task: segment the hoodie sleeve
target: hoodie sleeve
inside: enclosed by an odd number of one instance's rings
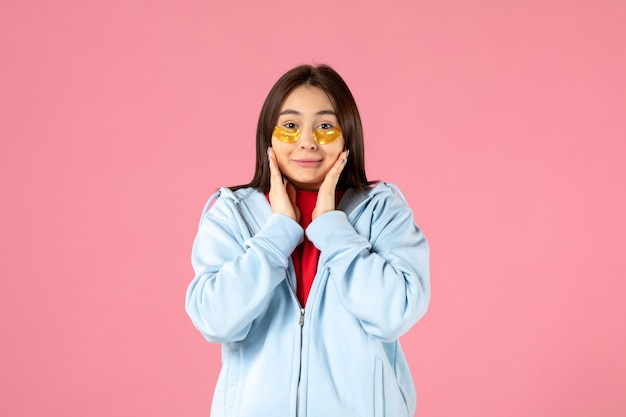
[[[359,321],[367,333],[384,341],[396,340],[410,329],[426,312],[430,300],[429,247],[425,237],[414,221],[412,212],[404,200],[393,192],[383,192],[373,197],[369,204],[375,204],[371,210],[366,210],[372,219],[358,219],[355,227],[350,223],[345,213],[337,210],[323,214],[310,224],[306,231],[307,236],[321,252],[321,263],[330,271],[330,279],[333,283],[345,308]]]
[[[186,310],[196,328],[200,331],[207,340],[218,343],[241,341],[245,338],[253,322],[268,306],[274,289],[285,278],[289,257],[295,248],[303,240],[303,230],[299,224],[286,216],[279,214],[271,214],[267,221],[253,237],[234,202],[231,198],[219,198],[211,208],[205,208],[192,249],[192,265],[195,272],[195,276],[188,288],[186,296]]]

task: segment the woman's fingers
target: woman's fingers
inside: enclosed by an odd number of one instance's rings
[[[270,171],[270,187],[269,196],[270,204],[274,213],[279,213],[287,216],[297,221],[299,216],[295,207],[295,201],[292,204],[292,199],[287,190],[287,185],[292,186],[285,181],[279,167],[272,148],[268,148],[268,156]],[[293,199],[295,200],[295,192],[294,190]]]
[[[283,185],[283,177],[276,160],[274,150],[269,146],[267,150],[269,163],[270,173],[270,188],[278,188]]]
[[[330,169],[320,187],[315,208],[312,214],[313,221],[317,217],[329,211],[335,210],[335,193],[339,178],[347,162],[347,158],[349,154],[349,149],[340,154],[337,160]]]
[[[324,181],[321,187],[327,187],[332,190],[334,195],[340,175],[347,163],[347,159],[349,155],[349,150],[346,150],[340,154],[337,160],[326,176]]]
[[[288,181],[286,181],[286,189],[289,199],[289,201],[294,211],[295,216],[295,220],[299,222],[300,220],[300,212],[296,202],[296,190],[292,183]]]

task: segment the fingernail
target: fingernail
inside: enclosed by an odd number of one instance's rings
[[[271,147],[268,147],[266,151],[268,156],[270,155],[270,151]]]
[[[349,148],[346,152],[346,161],[348,157],[350,153],[350,152]]]

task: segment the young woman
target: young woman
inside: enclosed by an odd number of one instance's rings
[[[428,242],[414,222],[412,212],[396,187],[386,183],[370,183],[365,176],[363,138],[360,116],[350,90],[340,76],[329,66],[300,66],[285,73],[271,89],[260,114],[256,138],[256,171],[248,185],[222,189],[207,203],[193,247],[192,262],[196,275],[187,291],[186,309],[194,324],[209,342],[222,343],[222,368],[214,394],[211,416],[247,417],[414,416],[416,403],[415,392],[409,368],[398,340],[424,315],[430,299]]]

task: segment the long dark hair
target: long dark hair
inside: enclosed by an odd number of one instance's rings
[[[287,96],[295,89],[303,85],[307,85],[319,88],[327,94],[333,107],[342,130],[346,148],[350,150],[347,166],[343,170],[338,183],[338,189],[354,188],[361,190],[372,182],[367,180],[364,165],[364,147],[362,123],[354,98],[346,83],[336,71],[327,65],[303,65],[291,69],[281,77],[271,89],[262,107],[258,122],[256,136],[256,164],[254,176],[250,183],[229,188],[233,190],[245,187],[255,187],[266,193],[270,188],[270,174],[267,149],[271,144],[272,132],[278,120],[280,110]]]

